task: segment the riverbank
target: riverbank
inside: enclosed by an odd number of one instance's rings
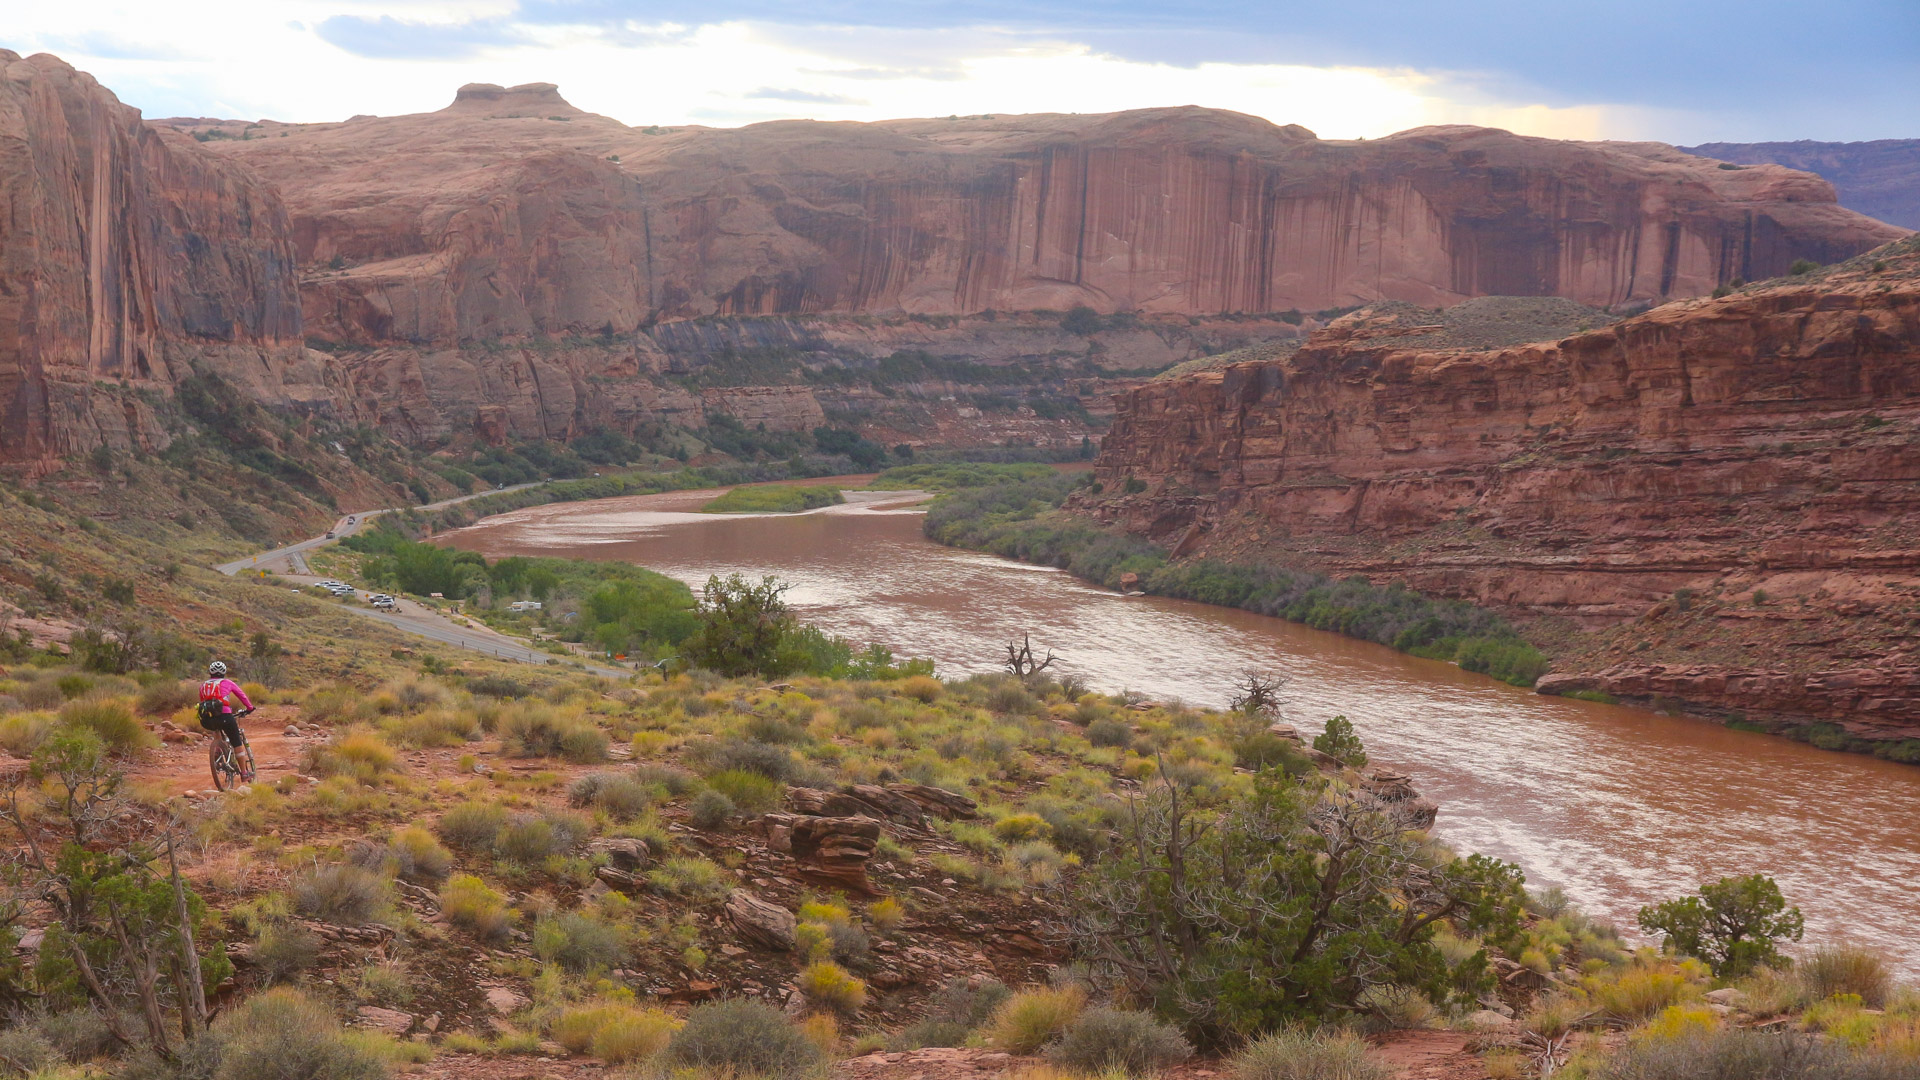
[[[1595,674],[1564,669],[1610,650],[1617,633],[1585,634],[1562,627],[1533,639],[1498,613],[1463,602],[1422,596],[1395,584],[1377,587],[1358,575],[1342,580],[1293,567],[1205,558],[1178,559],[1166,549],[1062,508],[1077,491],[1083,501],[1103,494],[1083,477],[1049,477],[1009,484],[968,488],[942,496],[928,512],[924,534],[936,542],[1059,568],[1107,588],[1184,599],[1256,612],[1381,644],[1424,658],[1444,660],[1539,692],[1605,703],[1622,702],[1744,730],[1786,737],[1823,749],[1867,754],[1902,763],[1920,763],[1920,741],[1894,726],[1864,729],[1835,722],[1831,712],[1896,680],[1920,680],[1920,671],[1868,668],[1796,677],[1788,672],[1736,672],[1705,666],[1617,663]],[[1670,605],[1651,616],[1675,625],[1723,617],[1710,596],[1687,608]],[[1771,694],[1781,707],[1757,710],[1750,703]]]

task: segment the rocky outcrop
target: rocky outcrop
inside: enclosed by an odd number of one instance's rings
[[[34,470],[103,445],[116,450],[156,450],[169,439],[152,402],[198,369],[220,373],[256,399],[274,405],[331,408],[339,391],[322,358],[304,349],[291,225],[280,202],[247,168],[207,153],[187,138],[153,129],[90,77],[45,54],[25,58],[0,49],[0,462]]]
[[[1597,672],[1546,675],[1536,687],[1543,695],[1592,691],[1637,703],[1657,706],[1670,705],[1719,713],[1738,712],[1752,722],[1812,720],[1835,722],[1851,735],[1867,740],[1900,740],[1920,737],[1920,667],[1893,657],[1884,665],[1802,672],[1730,668],[1717,665],[1641,664],[1621,663]]]
[[[1148,491],[1088,501],[1086,511],[1195,554],[1281,560],[1339,574],[1359,573],[1529,616],[1567,616],[1590,628],[1632,622],[1637,640],[1615,638],[1583,662],[1603,667],[1636,658],[1611,651],[1660,647],[1687,659],[1718,643],[1731,652],[1708,697],[1734,708],[1764,709],[1769,701],[1890,731],[1858,716],[1866,709],[1911,732],[1912,684],[1889,667],[1917,643],[1904,613],[1920,598],[1920,551],[1911,540],[1920,521],[1920,242],[1907,240],[1827,271],[1746,289],[1721,299],[1682,302],[1561,341],[1473,351],[1401,344],[1433,329],[1380,324],[1364,311],[1318,332],[1292,357],[1147,384],[1124,396],[1096,467],[1107,488],[1146,483]],[[1884,668],[1838,685],[1816,671]]]
[[[1834,184],[1840,205],[1882,221],[1907,228],[1920,228],[1920,139],[1890,139],[1845,143],[1806,140],[1764,143],[1713,143],[1681,149],[1688,153],[1741,165],[1776,164],[1816,174]]]
[[[871,895],[873,890],[866,873],[866,865],[876,850],[881,827],[878,821],[863,816],[839,817],[769,813],[759,819],[769,850],[791,855],[803,875],[842,888],[859,895]]]

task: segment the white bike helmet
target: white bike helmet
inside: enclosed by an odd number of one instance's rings
[[[227,665],[223,662],[219,661],[214,661],[209,665],[208,672],[209,676],[217,678],[226,676],[228,673]]]

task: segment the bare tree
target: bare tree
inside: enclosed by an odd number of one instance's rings
[[[1285,676],[1268,675],[1250,667],[1243,672],[1234,686],[1235,694],[1229,704],[1234,711],[1270,718],[1277,716],[1283,700],[1281,693],[1289,679]]]
[[[1009,673],[1023,679],[1030,679],[1052,665],[1058,658],[1049,648],[1043,659],[1036,660],[1031,646],[1030,634],[1024,632],[1021,643],[1010,643],[1006,644],[1007,656],[1005,666]]]

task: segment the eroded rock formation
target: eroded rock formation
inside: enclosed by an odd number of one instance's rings
[[[118,450],[159,449],[169,440],[151,392],[163,393],[198,369],[221,372],[258,400],[279,405],[331,407],[335,391],[330,371],[303,347],[295,251],[288,219],[280,201],[243,166],[205,152],[186,137],[153,129],[94,80],[47,54],[27,57],[0,49],[0,462],[42,464],[104,446]]]
[[[1425,348],[1406,343],[1434,330],[1360,312],[1320,331],[1289,358],[1149,383],[1125,395],[1096,467],[1109,489],[1144,480],[1147,492],[1089,502],[1089,512],[1193,553],[1273,559],[1341,574],[1358,573],[1532,617],[1566,616],[1585,627],[1634,626],[1565,661],[1589,671],[1660,661],[1671,666],[1593,684],[1631,695],[1683,694],[1682,682],[1713,706],[1856,720],[1883,737],[1898,727],[1920,736],[1907,650],[1919,643],[1908,619],[1920,589],[1920,241],[1909,239],[1833,269],[1705,300],[1680,302],[1561,341],[1482,350]]]

